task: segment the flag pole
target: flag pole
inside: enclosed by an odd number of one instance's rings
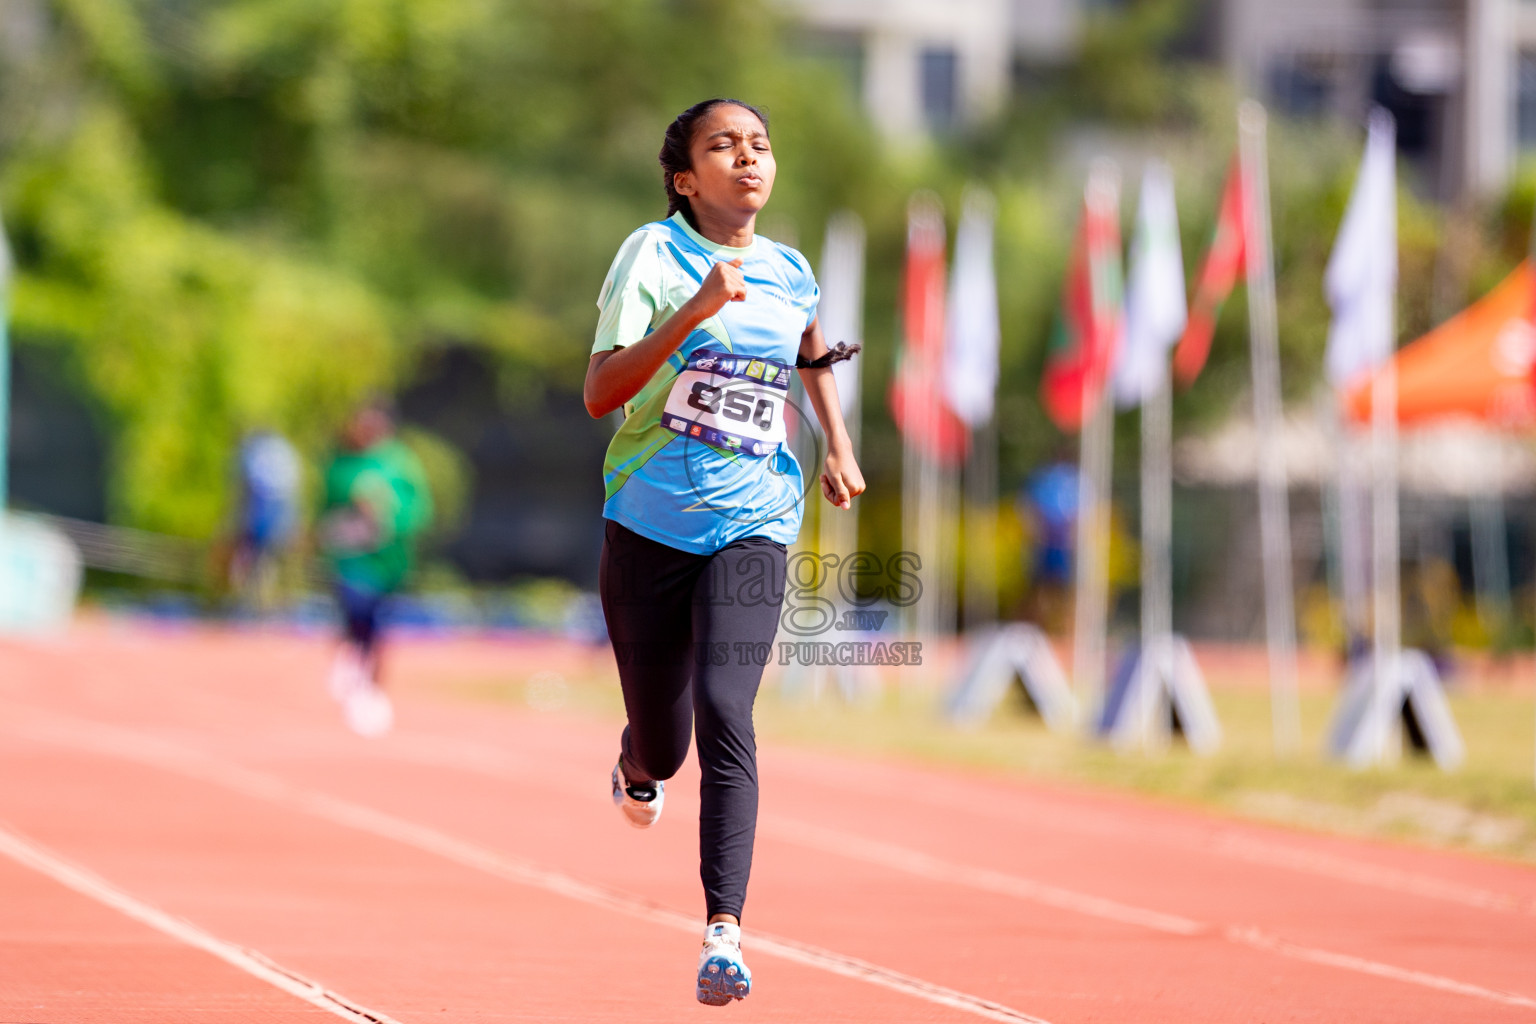
[[[1084,388],[1084,425],[1080,436],[1079,499],[1076,545],[1077,550],[1073,669],[1080,706],[1091,713],[1098,706],[1104,685],[1107,638],[1107,509],[1110,462],[1112,458],[1112,399],[1100,388],[1098,394]]]
[[[1374,699],[1378,707],[1380,728],[1375,740],[1375,756],[1379,764],[1395,758],[1399,751],[1399,733],[1387,724],[1396,720],[1395,710],[1385,706],[1395,700],[1401,677],[1400,575],[1399,570],[1399,514],[1397,457],[1398,428],[1397,369],[1395,358],[1395,281],[1382,309],[1385,353],[1372,385],[1372,457],[1373,467],[1372,546]],[[1379,110],[1373,113],[1373,130],[1379,125],[1387,141],[1383,144],[1388,152],[1395,152],[1395,122],[1389,114]]]
[[[1156,160],[1145,167],[1126,283],[1122,351],[1117,362],[1116,397],[1123,406],[1134,400],[1140,407],[1141,509],[1141,643],[1135,670],[1138,678],[1135,725],[1142,750],[1149,753],[1161,747],[1169,734],[1168,705],[1189,681],[1175,664],[1172,616],[1171,567],[1172,492],[1171,469],[1172,394],[1169,367],[1170,348],[1189,326],[1172,178],[1166,165]]]
[[[1536,283],[1536,212],[1534,212],[1529,232],[1527,251],[1527,261],[1530,268],[1528,272],[1532,277],[1534,283]],[[1533,758],[1533,781],[1536,781],[1536,758]],[[1532,315],[1536,320],[1536,310],[1533,310]],[[3,237],[0,237],[0,244],[3,244]]]
[[[964,624],[967,634],[989,625],[997,619],[997,453],[998,437],[994,418],[990,418],[972,432],[972,451],[965,470],[966,507],[964,521],[968,538],[965,557]]]
[[[1373,381],[1372,406],[1373,500],[1373,603],[1375,700],[1380,704],[1392,701],[1400,675],[1399,666],[1401,652],[1397,448],[1397,370],[1395,361],[1389,355]],[[1396,759],[1398,732],[1384,724],[1397,718],[1384,716],[1377,720],[1384,723],[1377,736],[1376,759],[1381,763]],[[1388,324],[1394,322],[1389,312]]]
[[[1299,749],[1300,733],[1297,687],[1296,645],[1287,477],[1281,444],[1282,414],[1266,144],[1266,112],[1258,102],[1243,101],[1239,113],[1241,174],[1252,199],[1246,204],[1247,257],[1246,261],[1255,421],[1259,447],[1259,503],[1274,749],[1279,756],[1290,756]]]
[[[907,416],[910,427],[903,430],[903,532],[905,549],[916,556],[923,589],[910,611],[909,629],[920,643],[936,640],[943,613],[946,567],[941,564],[943,534],[940,519],[945,507],[939,492],[944,483],[933,436],[938,425],[938,411],[931,396],[909,396]],[[943,290],[930,279],[915,282],[909,279],[906,286],[931,289],[915,307],[925,319],[923,323],[904,323],[905,340],[897,349],[902,353],[897,376],[932,372],[932,367],[906,367],[905,360],[919,357],[910,341],[915,338],[929,339],[921,348],[924,358],[933,357],[929,347],[943,334]],[[936,196],[925,192],[914,195],[908,205],[908,261],[915,247],[936,242],[942,253],[944,233],[943,211]],[[907,295],[904,308],[911,313],[915,299]]]
[[[903,549],[918,559],[918,572],[923,575],[930,570],[920,562],[926,553],[922,551],[919,524],[920,452],[913,438],[918,425],[914,423],[910,429],[901,431],[903,459],[902,482],[902,523]],[[893,378],[899,381],[907,371],[906,360],[912,358],[907,339],[921,329],[921,325],[906,323],[910,318],[911,299],[904,292],[912,286],[910,273],[904,271],[902,316],[895,348],[897,362]],[[904,609],[905,633],[920,642],[924,631],[923,594],[915,602]],[[909,200],[907,214],[906,261],[911,262],[915,236],[918,200],[916,195]],[[911,418],[914,412],[909,408],[906,415]]]
[[[1172,631],[1171,556],[1171,384],[1166,374],[1157,388],[1141,405],[1142,588],[1141,609],[1142,650],[1141,657],[1142,672],[1152,672],[1161,681],[1171,669],[1170,635]],[[1150,698],[1153,688],[1147,688],[1148,697],[1142,706],[1141,737],[1143,749],[1150,752],[1158,742],[1159,732],[1154,717],[1162,701]]]
[[[944,515],[946,511],[947,483],[944,470],[937,456],[938,409],[932,399],[926,398],[920,404],[917,431],[919,440],[919,488],[917,498],[919,551],[928,579],[923,602],[918,606],[925,612],[920,618],[921,641],[930,649],[940,638],[948,597],[949,568],[944,559]],[[942,315],[931,300],[924,305],[927,322],[922,326],[923,336],[932,340],[943,328]],[[938,232],[942,240],[945,230],[942,210],[936,197],[929,197],[924,215],[931,218],[929,230]],[[939,289],[937,294],[941,303],[943,292]]]
[[[965,189],[956,237],[946,312],[948,328],[943,388],[951,406],[970,433],[970,449],[961,471],[963,479],[962,519],[953,525],[963,529],[963,632],[969,635],[995,622],[997,615],[997,439],[995,412],[999,346],[994,248],[996,205],[990,192],[971,184]]]
[[[1083,427],[1080,436],[1079,499],[1076,546],[1073,673],[1080,706],[1092,713],[1104,689],[1107,637],[1109,489],[1111,485],[1113,402],[1103,368],[1090,364],[1082,391]],[[1090,172],[1086,193],[1086,217],[1097,213],[1118,222],[1119,190],[1118,171],[1111,162],[1099,161]],[[1095,320],[1102,296],[1094,296]]]
[[[852,211],[841,211],[828,220],[822,263],[821,327],[829,344],[862,342],[865,233],[861,219]],[[845,608],[844,596],[835,584],[840,566],[858,550],[858,504],[846,512],[816,500],[819,510],[818,555],[834,555],[838,561],[828,564],[824,585],[840,619]],[[860,362],[861,358],[836,363],[832,368],[845,425],[855,459],[859,459],[862,415]],[[846,701],[866,695],[868,668],[847,666],[816,669],[818,690],[828,673],[834,677],[841,695]]]
[[[9,463],[10,369],[9,328],[12,268],[11,254],[4,230],[3,220],[0,220],[0,526],[2,528],[8,507]]]

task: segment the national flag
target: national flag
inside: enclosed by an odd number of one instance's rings
[[[969,428],[975,429],[992,419],[998,376],[999,328],[997,291],[993,252],[994,201],[985,191],[968,189],[957,234],[949,297],[946,352],[943,368],[943,393],[950,407]]]
[[[1199,375],[1208,357],[1217,321],[1223,305],[1247,267],[1248,199],[1251,192],[1244,180],[1240,161],[1234,157],[1224,188],[1213,237],[1199,276],[1195,297],[1189,311],[1187,326],[1176,348],[1173,361],[1175,378],[1186,387]]]
[[[1120,339],[1122,289],[1118,202],[1118,189],[1099,175],[1093,175],[1085,192],[1084,209],[1064,282],[1062,307],[1056,324],[1043,375],[1041,392],[1043,405],[1054,422],[1063,430],[1080,430],[1087,410],[1096,402],[1107,382]]]
[[[1184,275],[1172,178],[1165,163],[1149,163],[1144,172],[1136,230],[1132,243],[1126,295],[1122,351],[1115,370],[1115,392],[1118,403],[1127,407],[1141,405],[1166,385],[1168,354],[1183,332],[1187,322]]]
[[[950,463],[964,459],[969,439],[966,428],[945,401],[941,388],[945,319],[945,231],[941,210],[933,200],[915,199],[909,206],[908,244],[904,274],[903,320],[904,334],[897,370],[888,395],[893,418],[906,441],[924,451],[929,457]]]
[[[1395,124],[1391,114],[1378,106],[1371,113],[1364,156],[1324,278],[1325,291],[1333,313],[1325,357],[1325,368],[1330,382],[1341,389],[1383,363],[1394,352],[1394,306],[1397,271],[1395,168]]]

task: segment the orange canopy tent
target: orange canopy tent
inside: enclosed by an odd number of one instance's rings
[[[1536,292],[1531,263],[1527,259],[1484,298],[1399,351],[1394,357],[1397,370],[1398,421],[1405,426],[1422,425],[1445,417],[1471,418],[1506,430],[1536,428],[1536,393],[1532,380],[1532,366],[1536,359],[1536,330],[1531,319]],[[1371,419],[1373,377],[1367,376],[1348,389],[1343,398],[1346,414],[1360,423]]]

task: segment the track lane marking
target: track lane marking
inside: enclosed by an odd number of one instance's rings
[[[1221,927],[1054,886],[1020,876],[957,864],[908,848],[790,819],[768,816],[771,831],[775,838],[933,880],[1015,897],[1072,912],[1183,937],[1215,935],[1232,944],[1312,963],[1522,1008],[1536,1009],[1536,1001],[1518,993],[1506,992],[1442,976],[1347,954],[1293,944],[1249,927]],[[152,763],[201,779],[199,770],[181,762],[195,760],[218,768],[226,777],[220,783],[263,799],[285,802],[279,791],[303,792],[274,776],[267,776],[208,758],[201,754],[148,735],[71,718],[90,728],[124,734],[109,742],[125,739],[144,748],[139,752]],[[458,757],[445,747],[434,751],[419,760],[504,777],[512,774],[494,767],[490,756]],[[680,921],[671,922],[694,930],[693,918],[551,872],[546,873],[553,879],[560,879],[604,895],[604,906],[609,897],[633,904],[635,909],[677,915]],[[388,822],[404,820],[311,792],[305,795],[336,803],[340,807],[357,808]],[[815,954],[837,957],[841,955],[784,940],[773,940]],[[994,1017],[992,1013],[972,1010],[992,1019],[1034,1021],[1030,1016]],[[860,970],[875,967],[845,957]],[[167,752],[173,753],[177,764],[162,763]],[[862,976],[849,969],[832,971],[852,977]],[[925,986],[929,984],[900,974],[900,978]],[[401,837],[389,836],[412,845],[421,845]],[[796,830],[803,828],[802,839],[796,840]],[[360,822],[351,826],[373,831]],[[978,998],[941,989],[968,999]],[[921,995],[943,1005],[953,1004]],[[407,826],[433,831],[404,821]],[[45,711],[49,718],[63,718]],[[482,851],[497,859],[501,855]]]
[[[770,817],[772,832],[776,839],[932,880],[1013,897],[1101,919],[1187,937],[1215,934],[1233,944],[1308,962],[1527,1009],[1536,1009],[1536,999],[1410,968],[1404,968],[1366,958],[1292,943],[1254,928],[1233,926],[1218,930],[1216,926],[1041,883],[1023,877],[946,861],[910,848],[874,840],[851,833],[781,817]]]
[[[1112,815],[1089,808],[1064,809],[1051,804],[1052,827],[1070,829],[1081,834],[1150,840],[1170,849],[1199,852],[1244,863],[1255,864],[1494,913],[1513,913],[1536,917],[1536,897],[1514,895],[1350,857],[1306,849],[1229,829],[1211,830],[1200,836],[1175,835],[1162,834],[1151,837],[1129,830]],[[401,731],[395,739],[442,746],[443,756],[404,754],[397,745],[382,754],[388,758],[454,767],[453,759],[471,747],[479,747],[486,764],[471,769],[496,775],[490,762],[507,762],[505,752],[484,744],[451,737]],[[821,772],[794,761],[781,761],[775,768],[801,781],[854,792],[888,792],[888,783],[855,783],[842,774]],[[995,802],[958,799],[952,791],[937,799],[923,787],[908,793],[908,797],[950,811],[957,810],[987,818],[1024,824],[1017,814],[998,814]],[[270,712],[268,703],[170,683],[181,699],[193,698],[208,706]],[[800,752],[797,757],[828,758],[833,754]]]
[[[489,850],[426,826],[357,803],[292,785],[279,777],[223,762],[151,735],[49,713],[36,716],[56,719],[55,727],[6,723],[5,728],[16,735],[130,760],[210,784],[382,838],[389,839],[498,878],[693,934],[699,934],[699,922],[691,915]],[[1044,1019],[991,1000],[917,978],[874,963],[812,945],[753,930],[750,947],[768,955],[1005,1024],[1051,1024]],[[382,1024],[399,1024],[380,1017]]]
[[[1441,902],[1481,911],[1536,916],[1536,899],[1448,880],[1341,855],[1317,851],[1250,835],[1232,828],[1220,828],[1199,836],[1160,836],[1155,840],[1163,847],[1325,878],[1338,882]],[[524,761],[486,743],[453,739],[429,733],[402,733],[389,748],[377,750],[379,756],[394,760],[467,770],[501,778],[548,778]],[[1094,821],[1072,820],[1065,823],[1076,832],[1118,838],[1146,839],[1112,820],[1100,821],[1092,811],[1071,811],[1066,817],[1079,820],[1093,815]],[[855,783],[849,784],[840,776],[816,776],[790,771],[799,781],[847,791],[888,793]],[[1016,821],[1017,815],[998,814],[990,807],[956,807],[955,802],[931,801],[919,796],[926,803],[995,820]]]
[[[1107,920],[1185,936],[1216,933],[1219,927],[1178,915],[1140,907],[1003,872],[944,861],[916,850],[776,815],[762,813],[759,824],[768,835],[841,856],[857,850],[864,861],[940,881],[963,883],[971,887]],[[1477,909],[1520,913],[1519,898],[1353,860],[1254,839],[1235,832],[1222,832],[1203,842],[1180,843],[1186,848],[1226,856],[1243,862],[1282,868],[1384,890],[1415,895]],[[548,787],[552,781],[548,775],[534,772],[521,760],[485,744],[472,741],[454,744],[431,734],[403,736],[378,756],[401,762],[459,770],[524,784],[533,779]]]
[[[1352,858],[1281,844],[1235,832],[1223,832],[1212,837],[1204,847],[1214,853],[1247,863],[1274,867],[1395,893],[1455,904],[1471,909],[1536,916],[1536,898],[1522,897]]]
[[[1320,965],[1331,966],[1527,1009],[1536,1009],[1536,1000],[1515,993],[1496,990],[1412,969],[1402,968],[1354,956],[1293,944],[1253,928],[1233,928],[1226,929],[1226,938],[1233,943]]]
[[[1290,943],[1251,927],[1221,927],[1192,919],[1136,906],[1012,874],[943,860],[918,850],[778,815],[762,815],[759,822],[774,839],[946,884],[972,888],[1117,923],[1183,937],[1216,936],[1237,945],[1293,959],[1522,1008],[1536,1009],[1536,1001],[1517,993],[1505,992],[1442,976],[1351,955]],[[527,781],[507,757],[478,744],[456,747],[429,742],[426,746],[392,750],[388,755],[402,761],[465,770],[511,781]]]
[[[918,850],[778,815],[760,815],[760,821],[774,838],[821,852],[830,853],[934,881],[976,889],[1105,920],[1185,937],[1211,933],[1211,926],[1198,921],[1060,887],[1018,875],[946,861]]]
[[[1524,896],[1446,880],[1361,859],[1310,850],[1244,833],[1229,826],[1166,826],[1152,837],[1128,827],[1109,812],[1085,807],[1062,808],[1055,799],[1044,801],[1053,827],[1069,829],[1081,835],[1155,842],[1166,849],[1201,852],[1242,862],[1280,868],[1380,890],[1460,905],[1470,909],[1536,916],[1536,896]],[[997,801],[963,794],[936,795],[924,787],[902,787],[905,797],[935,807],[1030,827],[1035,824],[1019,812],[998,812]],[[807,784],[865,794],[889,792],[890,782],[856,781],[840,775],[817,772],[813,766],[781,764],[777,768]],[[1274,827],[1273,822],[1253,822],[1253,828]],[[1037,801],[1042,798],[1026,793],[1013,793]],[[820,752],[805,756],[825,758],[832,756]],[[1191,828],[1202,835],[1184,835]]]
[[[61,857],[35,841],[0,822],[0,853],[72,890],[191,947],[199,949],[303,1001],[356,1024],[400,1024],[395,1019],[341,995],[254,950],[222,940],[191,923],[167,913],[131,895],[97,875]]]

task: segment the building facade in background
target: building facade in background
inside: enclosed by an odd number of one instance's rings
[[[1397,117],[1399,154],[1415,166],[1432,195],[1446,201],[1493,196],[1507,185],[1520,150],[1536,145],[1536,4],[1526,0],[1289,0],[1283,5],[1267,0],[1222,0],[1218,56],[1238,83],[1252,94],[1264,96],[1280,111],[1297,115],[1331,115],[1357,119],[1372,102],[1387,107]]]
[[[1360,122],[1373,102],[1386,106],[1398,119],[1399,154],[1413,166],[1428,193],[1446,202],[1495,195],[1507,184],[1521,149],[1536,147],[1536,0],[1206,0],[1191,7],[1193,52],[1223,67],[1243,91],[1294,117],[1334,117]],[[820,50],[834,54],[848,68],[871,118],[891,141],[907,146],[981,120],[998,111],[1019,83],[1018,69],[1061,64],[1074,55],[1085,18],[1125,0],[779,0],[803,25]]]
[[[1014,84],[1016,64],[1021,60],[1048,63],[1069,59],[1076,46],[1083,0],[779,0],[801,22],[823,50],[831,52],[846,64],[870,116],[887,138],[898,144],[909,144],[984,119],[1002,108]]]

